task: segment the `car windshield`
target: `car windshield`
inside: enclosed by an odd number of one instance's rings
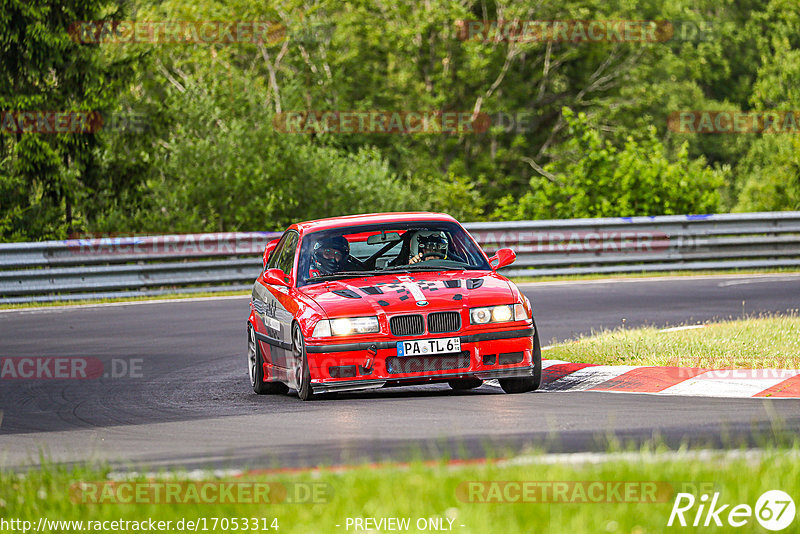
[[[464,270],[491,270],[486,257],[468,233],[458,223],[443,221],[399,222],[345,227],[309,233],[303,237],[299,257],[298,285],[301,286],[327,280],[376,275],[393,272]]]

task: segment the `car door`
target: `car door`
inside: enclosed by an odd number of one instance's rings
[[[264,360],[274,366],[273,371],[277,378],[293,383],[295,373],[289,371],[294,369],[291,342],[291,328],[294,315],[298,308],[291,288],[282,285],[266,283],[263,272],[254,288],[254,304],[259,318],[257,331],[261,331],[258,337]],[[275,268],[283,270],[289,280],[293,279],[293,272],[299,236],[295,230],[289,230],[283,236],[270,256],[265,270]]]

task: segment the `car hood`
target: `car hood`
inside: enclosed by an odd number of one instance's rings
[[[385,275],[326,282],[303,287],[302,291],[319,305],[329,317],[361,316],[365,315],[415,313],[439,310],[453,310],[472,307],[512,303],[513,293],[507,280],[494,272],[480,271],[458,271],[454,272],[420,272]]]

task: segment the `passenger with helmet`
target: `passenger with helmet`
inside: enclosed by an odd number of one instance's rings
[[[410,254],[408,263],[413,264],[431,259],[448,259],[448,240],[446,234],[441,231],[418,231],[410,238]]]
[[[323,239],[314,244],[311,261],[310,272],[310,277],[321,276],[338,273],[344,269],[348,262],[350,249],[348,240],[342,236],[336,236]]]

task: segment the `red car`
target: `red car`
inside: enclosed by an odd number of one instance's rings
[[[507,394],[537,390],[541,376],[541,350],[529,300],[497,270],[516,260],[512,249],[502,249],[489,259],[469,233],[451,216],[432,213],[385,213],[332,218],[293,224],[277,239],[266,245],[263,270],[253,286],[248,323],[248,363],[252,387],[257,394],[284,393],[293,387],[303,401],[317,393],[372,389],[381,387],[446,382],[456,390],[476,388],[489,379],[497,379]]]

